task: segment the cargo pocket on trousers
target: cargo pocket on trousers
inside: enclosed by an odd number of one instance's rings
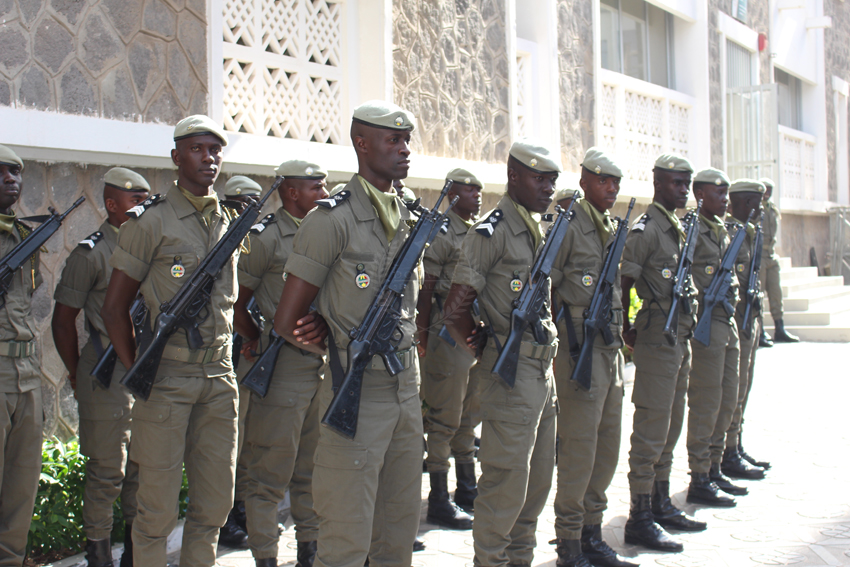
[[[183,439],[177,440],[176,433],[170,423],[171,406],[167,404],[160,404],[137,401],[134,405],[131,414],[133,423],[132,430],[131,459],[140,465],[159,470],[168,470],[182,462],[183,444]]]
[[[367,448],[334,446],[319,444],[315,452],[313,477],[314,497],[314,506],[317,514],[333,521],[349,522],[360,521],[371,515],[375,494],[366,495],[366,476]]]
[[[479,451],[479,461],[501,469],[522,470],[528,466],[527,459],[518,458],[525,453],[529,459],[534,446],[536,423],[538,417],[530,407],[524,406],[513,406],[505,404],[489,404],[481,409],[481,418],[483,422],[482,441]]]

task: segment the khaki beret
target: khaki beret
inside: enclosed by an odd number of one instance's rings
[[[247,177],[238,175],[232,177],[225,183],[224,196],[256,195],[257,196],[262,194],[262,187],[253,180]]]
[[[353,113],[353,120],[366,125],[379,128],[406,131],[411,131],[415,129],[416,125],[415,117],[408,111],[392,103],[379,100],[372,100],[364,103],[357,107]]]
[[[563,200],[569,199],[573,199],[576,192],[577,191],[579,195],[578,198],[583,199],[585,195],[581,188],[564,188],[557,191],[555,195],[555,202],[559,202]]]
[[[404,202],[411,202],[415,201],[417,197],[413,191],[409,188],[405,186],[396,191],[398,195]]]
[[[751,179],[738,179],[732,183],[729,189],[729,194],[742,193],[748,192],[761,194],[765,194],[765,186],[759,181]]]
[[[173,139],[176,141],[191,137],[208,134],[212,134],[219,138],[225,147],[228,143],[228,137],[222,127],[206,115],[193,115],[180,120],[175,127]]]
[[[674,154],[663,154],[657,158],[654,167],[664,170],[678,172],[685,172],[692,173],[695,171],[687,158]]]
[[[483,188],[483,183],[475,177],[476,176],[464,168],[457,168],[450,171],[446,176],[446,180],[450,180],[456,183],[468,185],[478,186],[479,188]]]
[[[289,160],[280,164],[275,171],[276,175],[287,178],[298,179],[322,179],[328,176],[327,171],[317,164],[302,160]]]
[[[766,188],[771,188],[771,189],[775,187],[775,186],[774,182],[769,178],[766,177],[759,179],[759,182],[763,184]]]
[[[591,147],[586,153],[582,163],[582,167],[597,175],[606,175],[621,178],[624,176],[622,171],[616,164],[611,157],[599,148]]]
[[[12,150],[6,146],[0,145],[0,164],[4,164],[9,166],[13,166],[15,165],[20,166],[21,170],[23,170],[24,166],[23,162],[19,156]]]
[[[143,191],[150,192],[151,189],[149,184],[143,176],[131,170],[120,167],[115,167],[106,172],[104,176],[104,184],[125,192],[139,192]]]
[[[538,141],[526,138],[515,141],[512,145],[509,152],[510,156],[514,158],[530,169],[539,173],[549,173],[562,171],[559,154],[553,152]]]
[[[724,185],[729,186],[731,182],[725,172],[714,168],[706,168],[696,173],[693,179],[693,184],[704,183],[713,184],[717,186]]]

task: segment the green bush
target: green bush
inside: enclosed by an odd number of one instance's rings
[[[629,321],[633,323],[635,319],[637,313],[642,306],[642,301],[637,295],[635,287],[633,286],[630,291],[630,307],[628,317],[629,315]]]

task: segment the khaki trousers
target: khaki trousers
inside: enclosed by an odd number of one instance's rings
[[[470,414],[477,398],[477,390],[469,387],[471,370],[476,360],[460,346],[453,347],[438,336],[438,328],[432,327],[429,331],[428,352],[422,361],[421,396],[429,406],[424,418],[424,426],[427,437],[428,451],[426,461],[428,472],[446,472],[450,469],[449,457],[453,455],[456,463],[474,463],[474,423]]]
[[[613,478],[619,456],[624,389],[622,380],[624,360],[619,349],[600,347],[593,348],[591,388],[587,393],[570,380],[575,365],[563,339],[554,365],[559,409],[557,428],[559,442],[557,466],[557,493],[555,499],[555,533],[558,538],[580,540],[582,526],[601,524],[608,500],[606,492]],[[583,341],[582,319],[573,319],[579,341]],[[559,335],[562,339],[567,336],[562,323],[559,327]]]
[[[131,420],[133,396],[120,382],[126,371],[119,359],[116,363],[110,387],[107,391],[90,373],[99,359],[90,341],[82,350],[78,366],[76,396],[78,404],[80,450],[88,459],[86,463],[86,481],[83,502],[83,526],[87,539],[105,539],[111,536],[113,524],[113,503],[120,497],[124,520],[127,525],[134,523],[137,509],[136,496],[138,485],[138,465],[129,460]]]
[[[133,437],[130,456],[139,465],[138,514],[133,526],[134,567],[165,567],[167,537],[176,526],[178,515],[177,506],[184,462],[189,485],[189,500],[184,527],[180,567],[211,567],[215,563],[218,534],[232,506],[236,460],[238,395],[235,375],[213,378],[165,376],[154,384],[148,401],[137,400],[132,409]]]
[[[413,544],[419,526],[423,448],[422,443],[423,430],[420,400],[415,395],[403,401],[393,400],[386,396],[374,396],[364,388],[360,406],[357,432],[354,440],[346,439],[327,427],[320,427],[318,445],[315,453],[313,477],[313,496],[315,510],[319,517],[318,551],[314,566],[319,567],[362,567],[367,557],[373,567],[395,567],[411,565]],[[320,388],[319,418],[323,416],[333,397],[332,380],[325,379]],[[368,370],[363,382],[369,380]]]
[[[42,463],[42,435],[43,415],[41,387],[22,393],[0,393],[0,423],[2,439],[2,452],[0,456],[0,567],[20,567],[23,561],[32,517]]]
[[[488,348],[482,357],[479,381],[482,427],[479,457],[482,472],[478,485],[473,528],[474,550],[474,565],[490,567],[513,565],[531,565],[536,544],[535,534],[539,515],[545,505],[551,485],[554,466],[555,447],[556,405],[551,361],[531,359],[523,356],[519,357],[516,384],[509,390],[502,379],[484,370],[492,369],[497,356],[494,348]]]
[[[726,437],[726,447],[731,448],[739,446],[744,414],[752,386],[758,339],[761,333],[761,328],[757,317],[753,323],[752,337],[748,339],[741,332],[740,339],[740,350],[739,383],[737,402]],[[743,322],[736,314],[736,319],[740,329]]]
[[[692,360],[688,390],[688,421],[687,446],[691,473],[709,473],[717,433],[724,435],[729,426],[737,399],[740,356],[738,335],[735,322],[731,319],[725,320],[712,318],[710,343],[708,348],[698,341],[691,340]]]
[[[319,401],[318,390],[322,380],[318,373],[308,379],[288,380],[284,372],[275,372],[266,397],[262,398],[252,393],[251,410],[245,421],[245,442],[241,454],[247,466],[245,501],[250,548],[255,559],[272,558],[278,556],[278,504],[285,498],[285,489],[289,486],[292,517],[295,523],[297,541],[315,541],[318,536],[318,518],[313,509],[312,484],[313,461],[319,434]]]
[[[784,310],[780,279],[780,270],[778,257],[774,255],[772,256],[763,256],[760,272],[761,286],[769,301],[769,307],[771,315],[774,320],[782,319]]]
[[[654,481],[669,481],[672,465],[672,454],[682,429],[691,360],[691,351],[687,333],[682,332],[682,319],[685,315],[680,313],[680,325],[677,346],[670,347],[662,334],[666,318],[661,310],[650,308],[639,311],[634,324],[637,334],[633,357],[636,370],[632,401],[635,406],[629,461],[630,470],[628,477],[632,494],[651,494]]]

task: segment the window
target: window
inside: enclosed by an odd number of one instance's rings
[[[601,64],[603,68],[618,72],[668,88],[674,88],[672,73],[672,44],[673,22],[671,15],[657,7],[642,0],[600,0],[600,42]]]
[[[726,43],[727,77],[727,88],[753,86],[752,57],[751,52],[736,43],[727,39]]]
[[[802,130],[802,84],[799,79],[775,67],[775,76],[774,78],[778,88],[778,121],[780,125],[797,130]]]

